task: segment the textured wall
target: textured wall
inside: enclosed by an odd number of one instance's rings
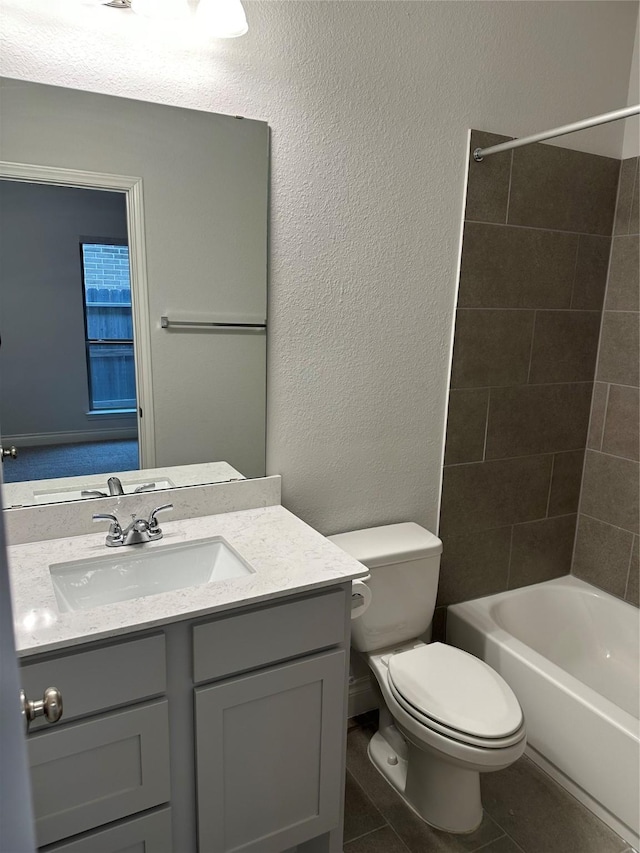
[[[573,545],[618,182],[619,160],[538,144],[492,156],[481,163],[470,163],[453,359],[442,498],[441,531],[444,547],[439,593],[441,605],[542,581],[570,572]],[[473,132],[470,147],[487,147],[505,138]]]
[[[637,4],[621,2],[512,3],[496,2],[246,2],[250,31],[242,40],[198,46],[177,31],[151,34],[130,15],[59,0],[3,0],[0,70],[7,76],[264,119],[272,128],[272,162],[268,470],[283,474],[283,503],[325,533],[410,518],[433,528],[437,525],[444,426],[468,128],[472,126],[521,135],[614,108],[627,101]],[[624,128],[619,123],[567,138],[564,145],[605,155],[620,156]]]
[[[639,556],[640,424],[639,376],[640,360],[639,328],[640,324],[640,291],[638,217],[640,189],[638,169],[639,157],[622,161],[614,233],[602,325],[585,465],[572,573],[638,605]]]

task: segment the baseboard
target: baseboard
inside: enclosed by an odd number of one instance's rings
[[[127,428],[107,428],[88,430],[69,431],[48,433],[7,435],[3,433],[2,438],[4,447],[14,445],[18,448],[23,447],[41,446],[99,441],[127,439],[137,439],[137,428],[125,427]]]
[[[349,684],[348,709],[348,717],[353,717],[377,709],[379,705],[377,697],[372,685],[369,677],[365,676],[354,681]]]

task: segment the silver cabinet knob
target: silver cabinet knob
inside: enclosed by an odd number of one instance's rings
[[[5,458],[17,459],[18,455],[18,451],[16,447],[12,445],[8,448],[0,448],[1,452],[1,456],[0,456],[3,462]]]
[[[48,687],[44,692],[42,701],[36,701],[28,700],[24,691],[20,691],[21,710],[25,720],[25,725],[27,732],[30,722],[43,715],[49,723],[55,723],[61,719],[63,711],[63,705],[61,693],[56,687]]]

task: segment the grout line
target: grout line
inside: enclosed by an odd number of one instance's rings
[[[490,409],[491,387],[488,388],[486,415],[484,438],[482,460],[483,462],[486,461],[486,452],[488,432]]]
[[[522,383],[515,383],[506,385],[460,386],[450,389],[455,391],[464,390],[483,390],[488,388],[495,390],[520,388],[521,389],[527,388],[528,389],[539,387],[560,386],[590,385],[595,381],[603,382],[603,380],[578,380],[574,381],[552,382],[539,382],[526,385]],[[638,386],[630,385],[621,385],[621,387],[627,387],[637,389]],[[611,383],[619,385],[622,383]]]
[[[607,383],[606,392],[602,416],[602,420],[600,426],[600,440],[597,452],[603,453],[604,439],[605,432],[608,415],[609,400],[610,396],[611,383]],[[595,391],[595,381],[594,383],[594,393]]]
[[[378,832],[382,829],[391,828],[389,824],[385,820],[385,825],[377,827],[362,834],[362,835],[351,838],[349,840],[344,842],[344,847],[350,844],[363,839],[370,836],[374,833]]]
[[[593,237],[612,240],[612,234],[605,234],[582,232],[553,228],[548,228],[540,226],[525,225],[521,225],[510,223],[504,223],[481,220],[467,219],[466,221],[472,224],[478,224],[486,226],[492,226],[500,228],[506,227],[511,228],[524,230],[543,231],[549,233],[554,233],[577,236]]]
[[[548,451],[544,452],[532,453],[515,456],[494,458],[474,461],[448,464],[443,467],[450,468],[472,465],[479,465],[487,463],[500,462],[541,457],[553,456],[565,453],[570,453],[585,452],[585,447],[578,447],[565,450]],[[596,453],[601,451],[592,451]],[[634,460],[626,460],[629,461],[636,461]]]
[[[507,225],[509,220],[509,212],[511,193],[512,180],[513,168],[513,159],[514,161],[513,148],[511,152],[509,172],[508,192],[505,216],[505,225]]]
[[[552,491],[553,479],[555,464],[555,453],[552,457],[552,462],[550,474],[550,478],[548,496],[546,505],[545,518],[549,518],[549,511]]]
[[[528,385],[530,380],[533,356],[535,337],[536,326],[537,316],[538,311],[534,311],[534,315],[532,327],[530,348],[528,370],[527,375],[527,379],[525,384]]]
[[[574,295],[577,278],[578,261],[579,257],[580,242],[582,238],[582,235],[579,235],[577,240],[576,253],[574,267],[573,279],[570,298],[570,306],[573,307]]]
[[[583,512],[579,513],[585,517],[616,529],[627,533],[633,537],[637,535],[636,533],[618,525],[612,524],[611,522],[605,521],[601,519]]]
[[[618,459],[624,461],[633,463],[638,464],[640,460],[634,459],[627,457],[603,451],[604,450],[596,450],[589,448],[584,452],[598,453],[605,456],[612,458]]]
[[[626,600],[630,582],[631,578],[631,573],[633,557],[635,546],[635,542],[637,535],[635,533],[632,539],[631,544],[629,559],[629,563],[627,571],[627,575],[623,595],[623,599]]]
[[[487,312],[494,311],[505,312],[516,311],[523,312],[528,311],[554,313],[584,313],[601,315],[602,309],[583,309],[568,307],[533,307],[529,306],[513,307],[487,306],[470,306],[458,305],[457,311],[483,311]],[[638,313],[638,311],[617,309],[606,309],[613,313]]]
[[[627,230],[626,235],[631,237],[631,217],[633,209],[633,204],[639,188],[638,177],[638,171],[640,168],[640,158],[636,157],[635,167],[633,176],[631,200],[629,210],[629,215],[627,223]],[[622,172],[622,165],[621,167],[621,174]]]

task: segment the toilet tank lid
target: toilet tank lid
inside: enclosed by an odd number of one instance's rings
[[[416,523],[408,522],[370,528],[333,535],[327,538],[369,568],[437,555],[442,552],[442,543],[439,538]]]

